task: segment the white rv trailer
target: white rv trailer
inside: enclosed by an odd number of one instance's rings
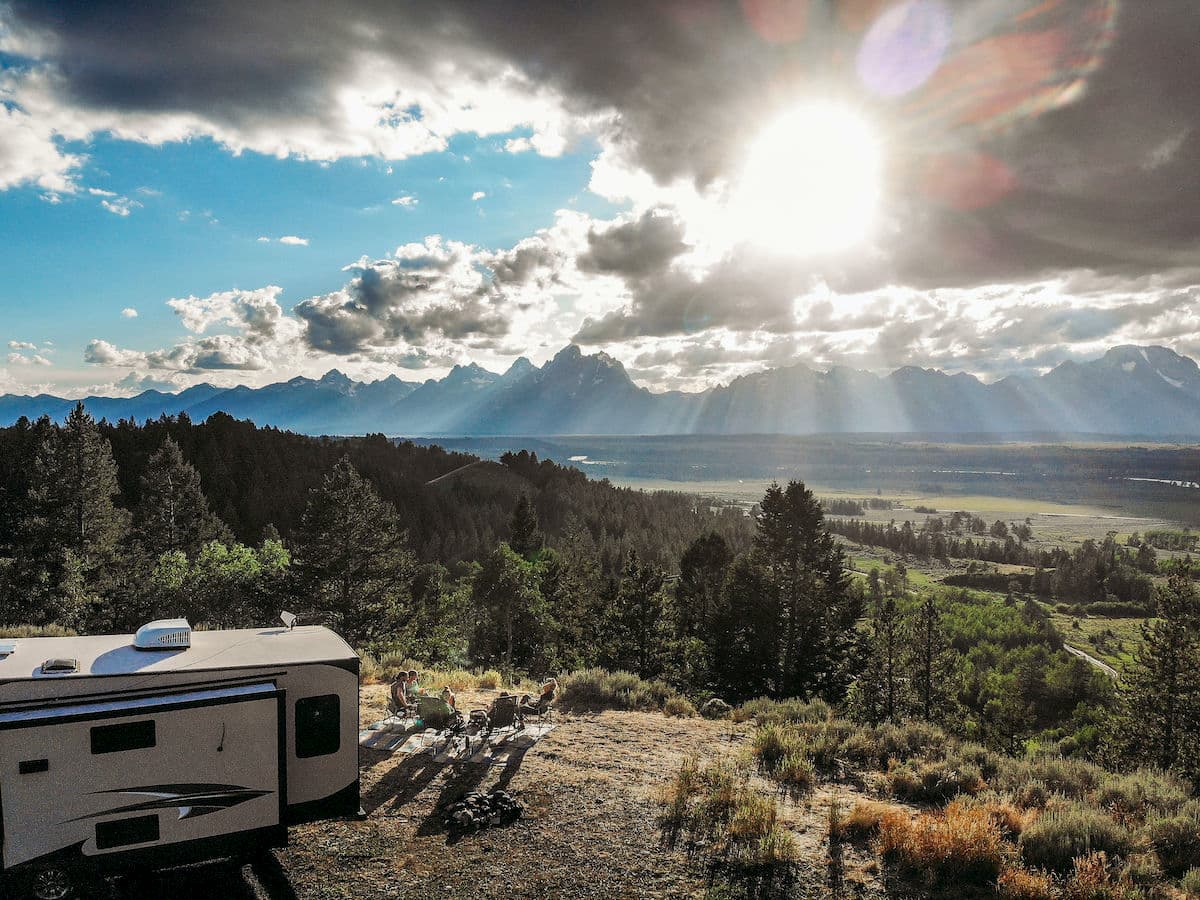
[[[0,642],[0,872],[29,876],[39,896],[60,896],[57,885],[70,880],[76,869],[154,868],[286,845],[288,823],[358,814],[358,656],[338,635],[318,626],[192,632],[184,619],[146,625],[135,635],[28,638]]]

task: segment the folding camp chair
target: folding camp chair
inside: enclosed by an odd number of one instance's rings
[[[426,727],[446,732],[446,743],[444,749],[449,747],[450,742],[466,732],[467,723],[459,712],[439,696],[421,696],[417,698],[416,714]],[[468,737],[467,746],[468,751],[470,746]]]
[[[540,723],[553,720],[555,708],[556,697],[552,695],[548,697],[544,695],[530,703],[522,703],[518,709],[523,722],[529,719],[535,719]]]
[[[518,728],[523,727],[519,702],[517,696],[504,694],[494,699],[488,710],[473,710],[471,714],[472,721],[478,725],[485,743],[494,731],[501,729],[514,727]]]

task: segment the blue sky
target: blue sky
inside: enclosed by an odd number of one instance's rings
[[[77,369],[79,384],[96,380],[82,364],[82,349],[95,337],[134,347],[161,346],[181,337],[179,318],[165,303],[169,299],[273,284],[282,287],[285,302],[337,290],[347,280],[343,268],[361,257],[383,257],[399,246],[437,233],[493,250],[510,246],[532,232],[552,225],[558,208],[569,208],[600,217],[612,216],[618,207],[586,190],[596,147],[588,141],[554,159],[503,151],[504,142],[524,132],[492,137],[457,136],[447,151],[391,162],[370,157],[321,162],[278,158],[249,151],[234,155],[207,138],[158,146],[101,138],[82,148],[89,160],[79,173],[80,190],[51,203],[36,185],[0,193],[0,306],[5,312],[2,340],[54,345],[48,356],[63,370]],[[127,215],[116,215],[101,204],[113,198],[87,192],[95,188],[134,201]],[[308,245],[280,244],[279,236],[301,236]],[[136,319],[121,315],[124,309],[137,309]]]
[[[191,5],[0,0],[0,341],[0,392],[125,393],[205,382],[258,385],[338,368],[360,379],[437,377],[470,360],[501,370],[522,354],[540,364],[569,342],[617,357],[641,385],[692,390],[774,366],[936,367],[992,379],[1097,356],[1114,343],[1159,344],[1200,356],[1200,114],[1188,86],[1200,80],[1200,11],[1192,1],[870,0],[572,4],[495,0],[487,4],[207,0]]]

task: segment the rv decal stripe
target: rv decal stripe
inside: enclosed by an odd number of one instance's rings
[[[179,818],[194,818],[233,807],[274,792],[248,788],[235,785],[209,784],[180,784],[176,785],[159,785],[93,792],[95,794],[123,794],[137,796],[146,796],[154,798],[81,816],[68,820],[73,822],[98,817],[140,811],[179,809]]]

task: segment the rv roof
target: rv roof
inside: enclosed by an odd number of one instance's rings
[[[15,651],[6,656],[0,656],[0,680],[70,678],[195,670],[214,670],[287,665],[315,662],[338,662],[354,659],[356,655],[343,639],[328,629],[318,626],[298,626],[293,629],[281,628],[199,631],[193,632],[191,648],[175,650],[140,650],[132,645],[133,635],[23,638],[15,640]],[[52,658],[72,658],[78,660],[78,672],[70,675],[41,674],[42,662]]]

